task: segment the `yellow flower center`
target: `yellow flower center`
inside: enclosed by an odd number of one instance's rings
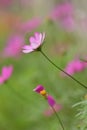
[[[41,90],[43,91],[40,91],[40,93],[42,96],[46,96],[46,94],[47,94],[45,90]]]

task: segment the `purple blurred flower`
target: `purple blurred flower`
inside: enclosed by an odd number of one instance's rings
[[[9,66],[5,66],[2,68],[2,72],[0,76],[0,84],[2,84],[10,78],[12,74],[13,70],[13,66],[11,65]]]
[[[35,33],[35,35],[31,37],[30,36],[29,42],[30,40],[30,45],[24,45],[23,50],[24,53],[29,53],[36,50],[40,48],[43,43],[43,42],[45,38],[45,33],[37,33],[39,32]]]
[[[0,7],[5,7],[9,6],[12,2],[12,0],[0,0]]]
[[[18,35],[12,35],[14,36],[10,36],[10,38],[8,40],[6,47],[4,48],[3,55],[5,57],[14,57],[19,56],[19,55],[21,51],[21,49],[24,43],[24,40],[22,36]]]
[[[74,21],[73,14],[74,10],[72,4],[70,3],[62,3],[64,4],[57,5],[53,11],[52,12],[50,18],[51,16],[51,20],[52,19],[55,21],[59,21],[62,26],[66,29],[71,30],[73,29],[75,24]]]
[[[52,108],[50,106],[49,108],[45,110],[43,114],[46,116],[52,116],[50,115],[54,114],[54,112]],[[62,106],[61,105],[56,103],[54,106],[55,111],[58,112],[62,109]]]
[[[56,103],[53,97],[49,95],[47,96],[48,104],[53,107]]]
[[[53,97],[48,94],[42,85],[38,85],[35,89],[32,90],[40,94],[45,97],[45,98],[48,102],[49,106],[54,107],[54,106],[56,103]]]
[[[24,33],[33,31],[35,29],[39,26],[40,26],[41,22],[42,22],[40,18],[33,18],[29,20],[20,24],[19,29],[20,31]]]
[[[64,4],[60,4],[55,7],[51,14],[51,17],[54,19],[56,19],[64,17],[69,16],[73,13],[73,9],[72,4],[68,3],[62,3]]]
[[[42,85],[38,85],[35,89],[32,90],[38,93],[40,93],[40,91],[44,90],[44,87]]]
[[[68,74],[73,75],[74,73],[79,72],[83,70],[87,67],[87,63],[85,63],[79,60],[80,59],[76,59],[74,60],[69,62],[65,68],[65,70]],[[63,73],[63,75],[64,75],[64,74]]]

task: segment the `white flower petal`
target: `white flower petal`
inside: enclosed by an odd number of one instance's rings
[[[24,50],[21,52],[25,53],[29,53],[35,51],[33,50]]]

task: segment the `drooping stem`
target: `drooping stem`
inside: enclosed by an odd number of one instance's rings
[[[61,126],[63,130],[65,130],[64,126],[61,120],[54,107],[52,107],[52,109],[54,112]]]
[[[49,58],[48,57],[42,50],[40,50],[41,54],[54,66],[59,70],[64,73],[76,82],[80,85],[86,89],[87,89],[87,86],[86,86],[78,80],[69,74],[60,67],[58,66]]]

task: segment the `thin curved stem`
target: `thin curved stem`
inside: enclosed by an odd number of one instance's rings
[[[59,70],[66,74],[68,76],[80,85],[86,89],[87,89],[87,86],[86,86],[78,80],[69,74],[60,67],[58,66],[50,59],[48,57],[42,50],[40,50],[41,54],[54,66]]]
[[[59,116],[53,106],[52,108],[53,110],[61,126],[63,130],[65,130],[64,126]]]

